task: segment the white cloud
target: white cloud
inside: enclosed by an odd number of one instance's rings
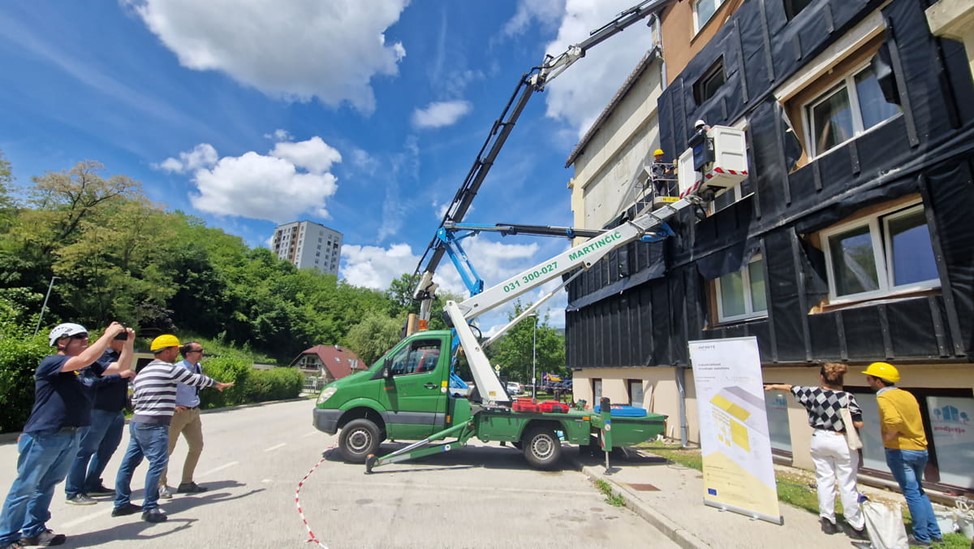
[[[403,243],[396,243],[387,248],[372,246],[363,246],[343,244],[341,252],[342,258],[342,264],[340,274],[343,280],[352,285],[383,291],[389,288],[391,282],[405,273],[412,274],[420,258],[413,254],[410,245]]]
[[[287,130],[283,129],[276,129],[273,133],[269,134],[264,134],[265,138],[275,141],[288,141],[292,140],[292,136]]]
[[[468,101],[458,100],[453,101],[437,102],[430,103],[425,109],[415,109],[411,118],[413,126],[417,128],[438,128],[452,125],[457,122],[460,118],[469,113],[472,107]]]
[[[525,32],[532,21],[536,21],[543,27],[556,27],[558,21],[564,12],[566,0],[518,0],[517,8],[514,16],[506,22],[502,30],[504,35],[509,36],[521,34]]]
[[[168,158],[157,166],[161,169],[178,173],[193,173],[192,180],[197,190],[189,196],[191,204],[200,211],[220,215],[269,220],[277,223],[291,221],[306,213],[321,218],[330,218],[325,202],[337,192],[337,178],[328,172],[333,164],[341,161],[341,154],[316,136],[305,141],[277,143],[267,156],[251,151],[237,157],[228,156],[219,158],[216,150],[208,144],[197,145],[192,151],[179,154],[179,158]]]
[[[270,96],[302,101],[316,98],[332,107],[347,103],[364,113],[371,113],[376,105],[370,82],[376,76],[398,74],[398,62],[406,55],[401,43],[385,44],[385,31],[397,22],[409,0],[328,0],[290,0],[283,2],[260,0],[120,0],[135,9],[146,25],[178,58],[181,65],[190,69],[219,71]]]
[[[211,145],[207,143],[203,143],[198,145],[191,151],[179,153],[179,158],[170,157],[158,164],[153,165],[155,168],[172,173],[189,173],[201,168],[213,166],[217,161],[218,157],[216,149]]]
[[[333,163],[341,162],[342,158],[339,152],[325,143],[320,137],[316,136],[302,142],[278,142],[271,152],[271,156],[291,161],[294,166],[306,169],[311,173],[320,174],[329,171]]]
[[[546,92],[547,116],[565,121],[576,128],[579,138],[583,135],[605,107],[651,45],[651,35],[645,24],[636,23],[621,33],[590,49],[586,55],[551,83]],[[618,14],[632,5],[632,0],[567,0],[564,17],[555,40],[546,46],[546,51],[553,55],[559,54],[588,37],[589,33],[615,18]]]

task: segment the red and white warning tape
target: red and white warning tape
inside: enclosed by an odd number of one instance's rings
[[[332,446],[324,451],[321,458],[307,473],[298,484],[295,493],[295,502],[298,514],[302,520],[304,525],[307,530],[309,536],[306,543],[314,543],[324,549],[328,549],[315,535],[307,519],[304,514],[300,499],[300,492],[304,484],[307,480],[325,460],[327,453],[335,446]]]

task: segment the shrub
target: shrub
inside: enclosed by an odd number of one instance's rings
[[[303,387],[303,374],[295,368],[279,367],[269,370],[255,370],[251,372],[246,383],[245,397],[248,402],[261,402],[271,400],[280,400],[298,397]]]
[[[205,389],[200,392],[201,407],[205,409],[216,408],[237,405],[247,402],[245,396],[248,377],[252,374],[252,362],[242,357],[230,356],[217,356],[209,358],[203,362],[203,370],[206,375],[218,381],[228,383],[232,382],[236,385],[221,392],[214,389]]]
[[[0,335],[0,397],[0,432],[17,431],[21,429],[29,416],[34,402],[34,373],[42,358],[50,354],[51,350],[40,336],[31,339],[13,337],[9,335]]]

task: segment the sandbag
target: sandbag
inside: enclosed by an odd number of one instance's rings
[[[860,502],[872,548],[877,549],[909,549],[908,539],[901,512],[898,507],[893,507],[882,503],[867,500]]]

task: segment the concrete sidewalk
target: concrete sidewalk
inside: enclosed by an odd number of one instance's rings
[[[844,534],[827,535],[821,532],[818,515],[780,502],[780,511],[785,523],[779,525],[708,506],[703,503],[704,488],[702,472],[668,462],[662,458],[640,450],[627,449],[628,456],[610,459],[611,469],[606,473],[604,458],[579,456],[581,470],[593,480],[606,480],[625,500],[627,506],[683,548],[744,548],[751,549],[786,545],[793,548],[854,547],[853,540]],[[895,501],[902,498],[897,493],[884,492],[876,499]],[[871,490],[860,485],[860,490],[872,498]]]

